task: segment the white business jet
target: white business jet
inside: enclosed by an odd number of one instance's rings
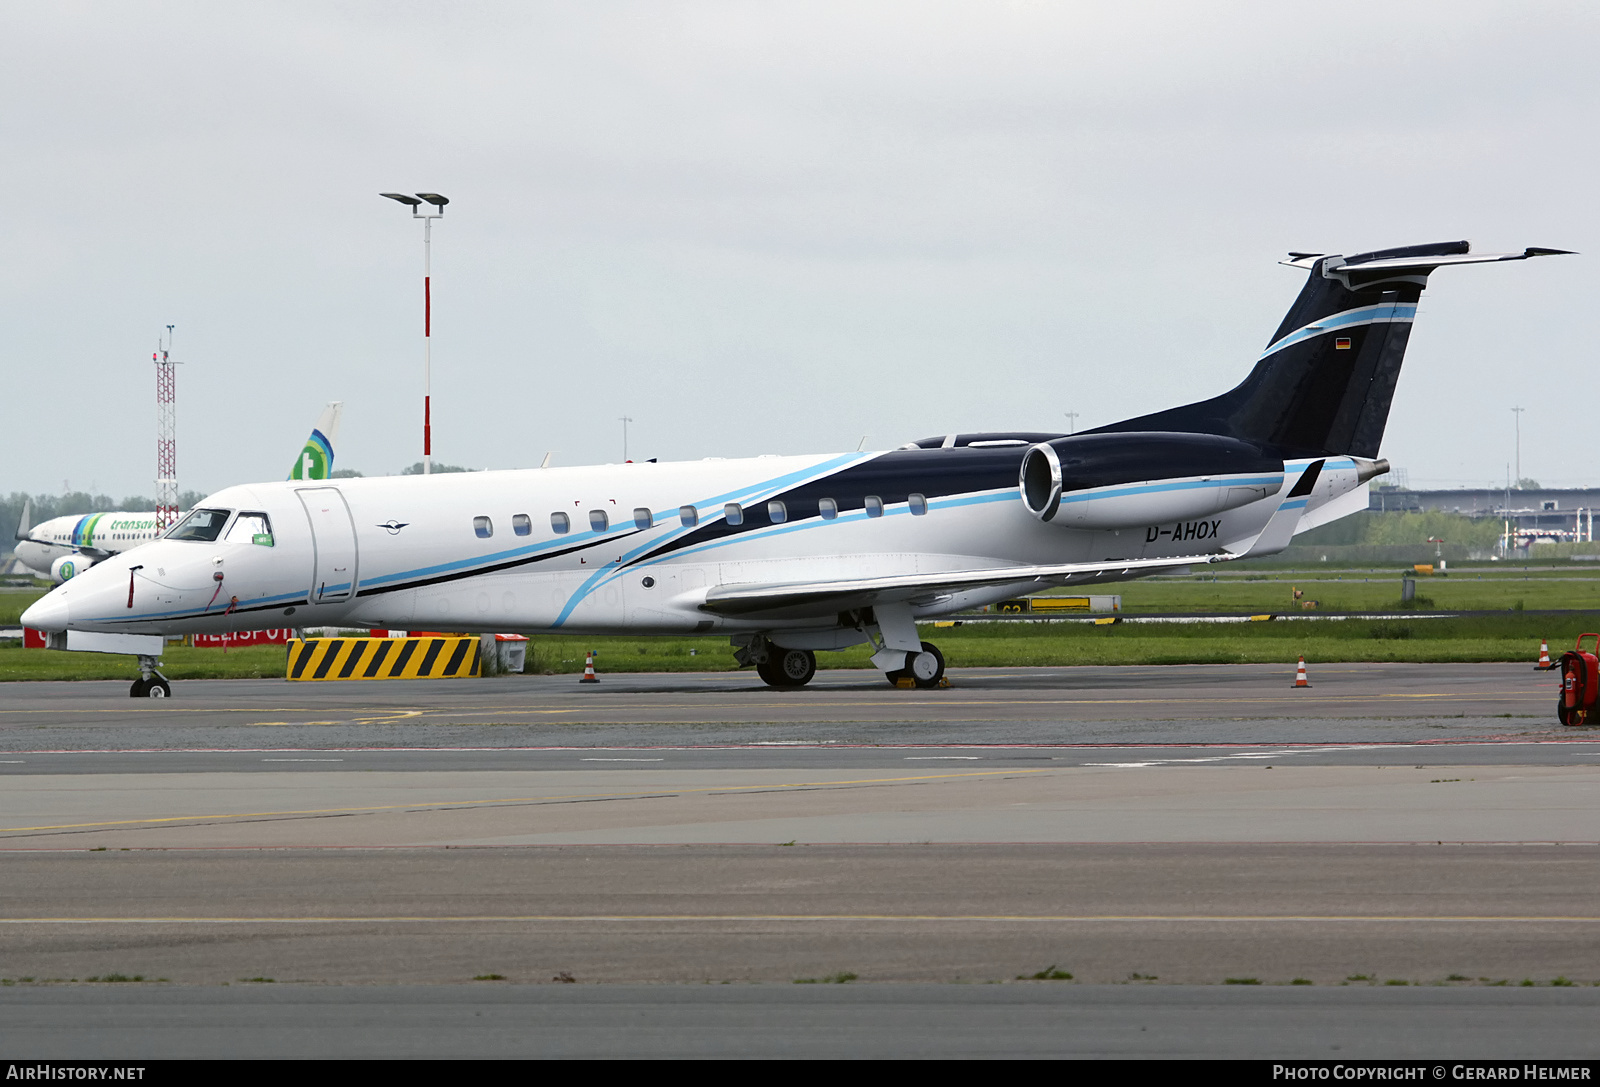
[[[1558,250],[1473,255],[1464,241],[1341,256],[1295,253],[1285,263],[1310,273],[1298,298],[1245,382],[1219,397],[1077,434],[995,433],[944,435],[885,451],[346,480],[316,485],[295,481],[230,487],[211,496],[160,540],[80,574],[27,609],[25,624],[50,631],[165,634],[319,625],[730,637],[738,659],[774,686],[803,686],[815,673],[815,652],[871,643],[873,663],[891,679],[935,686],[945,669],[939,649],[920,639],[916,623],[1046,586],[1100,583],[1278,552],[1299,532],[1366,508],[1366,482],[1389,469],[1378,451],[1420,293],[1438,266],[1545,256]],[[147,686],[154,658],[140,658]]]

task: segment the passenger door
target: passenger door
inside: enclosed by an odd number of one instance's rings
[[[347,600],[354,594],[357,577],[358,554],[354,524],[347,504],[337,487],[298,489],[297,494],[308,515],[312,530],[314,549],[314,567],[309,599],[312,604],[339,603]]]

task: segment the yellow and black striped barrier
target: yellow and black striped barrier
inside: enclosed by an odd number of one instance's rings
[[[370,637],[295,639],[288,643],[287,679],[293,681],[412,678],[445,678],[477,676],[480,670],[480,644],[476,636],[446,636],[437,637],[375,638]]]

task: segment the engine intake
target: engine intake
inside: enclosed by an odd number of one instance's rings
[[[1251,443],[1215,435],[1161,432],[1069,436],[1032,446],[1022,458],[1018,487],[1025,507],[1040,521],[1084,529],[1118,529],[1202,517],[1234,509],[1276,494],[1284,484],[1284,462]]]

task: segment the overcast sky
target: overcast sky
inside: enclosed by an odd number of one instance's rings
[[[1599,484],[1600,378],[1595,366],[1599,6],[1582,3],[1100,4],[986,3],[44,4],[2,1],[5,61],[0,67],[0,307],[8,356],[0,413],[6,448],[0,490],[154,493],[153,347],[165,324],[176,324],[180,486],[202,491],[284,475],[324,401],[346,404],[336,466],[389,474],[420,458],[422,227],[379,191],[440,191],[453,201],[433,233],[435,459],[492,468],[620,461],[625,413],[632,457],[697,458],[881,447],[954,430],[1085,428],[1222,392],[1246,374],[1305,277],[1275,264],[1289,249],[1340,253],[1464,237],[1484,251],[1559,246],[1585,255],[1439,271],[1424,298],[1383,449],[1417,486],[1502,482],[1514,453],[1512,405],[1523,405],[1522,472],[1548,485]]]

